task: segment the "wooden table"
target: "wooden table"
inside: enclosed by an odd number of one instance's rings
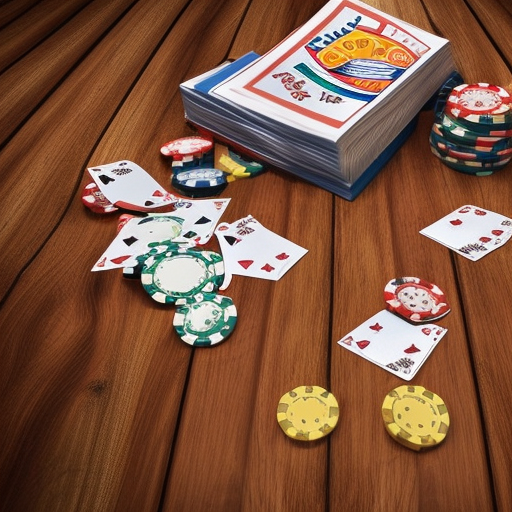
[[[229,222],[251,214],[268,228],[310,250],[278,283],[236,276],[226,292],[239,308],[238,328],[227,342],[210,349],[193,349],[181,341],[172,328],[173,309],[152,301],[137,281],[124,280],[118,271],[91,273],[90,269],[115,234],[118,215],[100,216],[85,209],[79,198],[88,178],[87,167],[129,158],[168,187],[169,167],[158,155],[164,141],[195,133],[185,122],[178,84],[250,49],[262,54],[314,14],[326,1],[262,0],[10,0],[0,4],[0,236],[2,263],[0,280],[0,511],[138,511],[351,511],[512,511],[512,311],[512,243],[475,262],[466,260],[417,232],[459,206],[470,203],[512,217],[512,168],[480,179],[449,170],[429,152],[428,139],[434,113],[423,112],[414,134],[358,199],[350,203],[274,169],[257,179],[233,182],[221,196],[233,198],[222,220]],[[385,394],[405,382],[336,345],[341,337],[383,307],[383,287],[392,277],[420,276],[443,287],[453,311],[440,323],[450,330],[412,382],[440,394],[449,408],[452,426],[443,446],[418,454],[395,443],[384,430],[380,408]],[[457,65],[466,80],[508,85],[512,80],[512,10],[509,0],[369,0],[369,4],[450,40]],[[340,423],[331,436],[317,443],[299,443],[284,436],[275,419],[280,395],[304,383],[330,388],[340,402]]]

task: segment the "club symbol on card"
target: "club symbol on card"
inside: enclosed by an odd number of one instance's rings
[[[455,226],[461,225],[463,222],[459,219],[453,219],[455,220],[451,220],[450,223],[451,224]]]
[[[268,263],[266,264],[262,267],[261,266],[261,270],[263,270],[267,272],[270,272],[274,270],[274,267],[273,267],[269,264]]]
[[[225,235],[224,238],[228,244],[232,246],[235,245],[241,241],[241,239],[233,236]]]
[[[124,239],[123,238],[123,242],[128,246],[130,246],[134,243],[138,241],[138,238],[131,236],[131,237]]]
[[[211,222],[211,220],[204,216],[203,216],[194,223],[196,224],[206,224]]]
[[[362,340],[357,342],[356,343],[360,349],[363,349],[367,347],[370,343],[370,341],[366,340]]]
[[[254,262],[253,260],[239,260],[238,262],[244,269],[248,269]]]
[[[99,178],[101,182],[105,185],[107,185],[111,182],[115,182],[115,179],[110,177],[111,176],[104,175],[100,175]]]
[[[381,332],[379,331],[383,329],[383,325],[382,327],[378,322],[373,325],[370,326],[370,330],[371,329],[376,332]]]
[[[431,329],[426,327],[422,329],[422,333],[428,336],[429,335],[431,334]]]
[[[412,354],[418,352],[420,352],[420,349],[418,348],[413,344],[410,344],[412,345],[403,351],[408,354]]]
[[[284,260],[289,258],[289,255],[283,252],[284,253],[281,253],[277,255],[276,254],[276,259],[280,260]]]

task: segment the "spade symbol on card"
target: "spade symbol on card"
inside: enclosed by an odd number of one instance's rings
[[[206,224],[211,222],[212,221],[204,216],[203,216],[194,223],[196,224]]]
[[[138,241],[138,238],[131,236],[131,237],[124,239],[123,238],[123,242],[128,246],[130,246],[134,243]]]
[[[99,176],[100,181],[105,185],[107,185],[111,182],[115,182],[115,179],[109,176],[103,174]]]
[[[228,244],[232,246],[236,244],[241,241],[240,239],[233,236],[226,235],[224,238]]]
[[[253,260],[239,260],[238,262],[244,269],[248,269],[254,262]]]

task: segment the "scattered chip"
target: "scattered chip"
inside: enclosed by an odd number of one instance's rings
[[[184,304],[178,306],[175,312],[173,324],[178,334],[183,341],[189,345],[203,347],[212,346],[220,343],[226,339],[234,330],[237,320],[237,310],[231,298],[215,294],[211,294],[205,293],[183,300]]]
[[[170,141],[164,144],[160,149],[161,154],[167,157],[172,157],[173,159],[178,161],[183,160],[191,160],[195,157],[200,157],[205,153],[212,150],[213,146],[213,141],[204,137],[198,136],[189,136]]]
[[[193,296],[201,292],[212,292],[217,290],[224,280],[224,263],[221,255],[212,251],[204,251],[194,247],[176,247],[169,245],[169,250],[155,254],[151,254],[144,262],[141,273],[141,281],[144,288],[155,301],[166,304],[175,303],[177,299]]]
[[[394,440],[413,450],[418,451],[434,447],[444,441],[448,431],[450,423],[448,411],[445,404],[439,396],[421,386],[412,386],[404,385],[394,389],[386,395],[382,407],[382,415],[386,430]]]
[[[339,407],[335,396],[320,386],[300,386],[282,396],[279,402],[277,410],[277,419],[280,426],[287,436],[300,441],[313,441],[328,435],[336,426],[339,416]]]
[[[104,195],[94,181],[86,185],[83,190],[81,198],[84,205],[92,211],[96,213],[111,213],[118,210]]]
[[[224,190],[227,185],[227,181],[225,173],[219,169],[211,168],[197,168],[173,174],[171,182],[174,188],[183,195],[190,197],[210,197],[218,195]]]

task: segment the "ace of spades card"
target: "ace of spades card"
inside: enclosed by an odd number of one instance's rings
[[[176,198],[162,187],[143,169],[135,163],[127,160],[123,160],[95,167],[88,168],[89,173],[100,190],[108,201],[117,206],[138,211],[150,211],[158,207],[165,206],[174,202]]]
[[[448,329],[432,324],[412,325],[387,310],[382,310],[349,333],[338,342],[339,345],[364,358],[382,368],[407,381],[413,378],[435,347],[446,333]]]
[[[461,207],[420,231],[420,233],[444,245],[459,254],[471,260],[476,261],[492,251],[500,247],[512,237],[512,220],[500,214],[471,205]]]
[[[266,228],[250,215],[231,224],[224,223],[220,224],[215,231],[223,255],[225,270],[225,278],[220,290],[226,290],[234,274],[251,277],[277,281],[298,261],[309,251]]]

